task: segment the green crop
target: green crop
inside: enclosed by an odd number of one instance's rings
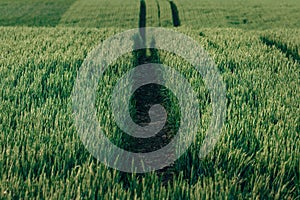
[[[97,0],[78,0],[73,4],[67,12],[62,16],[59,26],[65,26],[72,27],[76,26],[83,27],[95,27],[100,28],[111,27],[134,28],[138,26],[138,22],[137,18],[139,11],[139,1],[124,0],[120,3],[119,1]]]
[[[299,63],[287,58],[285,54],[261,42],[260,37],[263,33],[254,31],[248,32],[231,29],[204,29],[200,31],[188,31],[183,28],[178,30],[197,40],[214,58],[227,86],[228,110],[227,120],[222,132],[222,136],[215,149],[203,160],[198,160],[197,153],[210,118],[210,105],[206,89],[199,74],[185,61],[166,52],[159,52],[160,62],[173,67],[185,76],[199,95],[202,118],[198,138],[186,153],[168,171],[161,173],[151,173],[143,176],[126,174],[108,168],[91,157],[80,141],[73,123],[70,96],[76,74],[85,56],[98,42],[118,32],[114,29],[38,28],[1,28],[2,35],[1,52],[1,83],[1,146],[0,195],[5,198],[24,198],[28,197],[45,198],[91,198],[95,196],[122,198],[153,198],[225,198],[236,197],[240,198],[269,197],[281,198],[296,197],[299,186],[299,82]],[[114,63],[99,83],[98,111],[101,123],[105,129],[108,137],[118,145],[126,145],[126,139],[119,137],[116,125],[111,117],[108,104],[111,88],[122,75],[134,64],[132,55],[126,55]]]
[[[140,1],[114,1],[102,0],[52,1],[48,0],[38,1],[0,0],[0,188],[0,199],[208,199],[298,199],[300,195],[300,101],[299,4],[297,0],[275,1],[268,0],[258,1],[229,0],[221,1],[175,0],[171,2],[163,0],[144,0],[142,10]],[[151,62],[167,65],[178,71],[191,85],[197,95],[201,117],[196,138],[186,153],[171,165],[162,170],[144,174],[125,173],[108,167],[93,157],[82,143],[75,126],[72,110],[72,91],[80,68],[87,55],[104,40],[126,29],[135,28],[140,25],[168,27],[185,34],[197,41],[209,54],[216,64],[226,86],[227,109],[226,120],[215,148],[206,157],[199,159],[198,154],[211,120],[212,108],[209,93],[199,72],[183,58],[166,51],[154,49],[141,50],[125,54],[110,65],[98,82],[95,104],[99,124],[110,141],[121,148],[133,151],[156,145],[142,143],[130,137],[119,128],[114,118],[110,103],[112,91],[120,79],[131,69],[138,65]],[[166,142],[171,140],[180,126],[181,113],[177,97],[167,88],[161,87],[157,90],[162,104],[168,112],[166,135]],[[129,107],[131,117],[138,122],[137,99],[132,98]],[[167,82],[176,85],[176,80],[171,77],[164,77]],[[180,27],[174,28],[174,21],[180,21]],[[164,42],[170,42],[170,38],[164,38]],[[134,84],[134,80],[127,80],[129,84]]]
[[[198,28],[217,27],[230,27],[246,29],[259,29],[282,28],[299,28],[299,2],[296,0],[288,0],[283,2],[279,0],[266,0],[262,1],[258,0],[247,1],[241,0],[226,0],[222,1],[214,0],[203,0],[201,1],[193,0],[188,3],[184,0],[177,0],[175,1],[179,9],[182,23],[183,24],[188,27]]]

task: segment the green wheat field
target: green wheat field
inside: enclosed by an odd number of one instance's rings
[[[0,199],[182,199],[300,199],[300,0],[176,0],[172,1],[160,0],[0,0],[0,179]],[[123,31],[144,26],[151,27],[164,27],[188,35],[200,44],[214,60],[226,86],[227,109],[225,122],[215,147],[204,159],[198,157],[200,147],[209,124],[211,115],[211,101],[206,87],[199,73],[182,58],[166,51],[148,51],[146,60],[172,66],[185,77],[198,95],[201,118],[196,139],[185,153],[169,167],[144,174],[126,173],[108,167],[93,157],[81,142],[72,117],[72,89],[82,63],[90,51],[107,38]],[[107,70],[99,81],[99,94],[95,103],[100,124],[108,138],[117,146],[132,150],[137,144],[120,130],[114,120],[109,102],[113,86],[126,72],[145,60],[138,51],[122,56]],[[176,99],[171,92],[160,90],[161,94],[161,102],[169,113],[167,138],[172,138],[180,124],[180,114]],[[138,120],[139,116],[132,99],[132,117]]]

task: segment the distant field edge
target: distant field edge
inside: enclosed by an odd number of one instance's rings
[[[49,27],[54,27],[58,25],[63,15],[76,0],[42,0],[44,1],[36,0],[16,0],[12,1],[8,0],[2,0],[0,3],[0,26],[21,26],[38,27],[42,26]]]

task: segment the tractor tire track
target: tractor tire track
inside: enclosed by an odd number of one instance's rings
[[[132,100],[132,104],[134,104],[134,110],[132,116],[134,122],[142,126],[148,125],[151,121],[148,112],[151,107],[156,104],[167,106],[166,102],[167,94],[163,91],[167,90],[164,87],[156,84],[148,84],[137,89],[134,93]],[[145,139],[141,138],[130,138],[133,146],[129,147],[131,151],[144,153],[153,151],[157,150],[161,148],[170,142],[170,137],[165,134],[171,131],[166,130],[171,124],[166,124],[162,130],[158,134],[153,137]],[[160,63],[160,57],[159,53],[157,49],[150,49],[147,56],[147,49],[140,49],[133,52],[134,61],[134,65],[137,66],[145,64],[156,63]],[[146,24],[146,5],[145,1],[141,1],[140,16],[139,28],[141,28],[139,34],[134,39],[134,49],[135,49],[146,44],[146,32],[144,28]],[[138,85],[142,80],[144,76],[151,76],[150,79],[153,80],[162,80],[160,72],[153,66],[148,66],[152,68],[149,70],[154,72],[150,74],[145,74],[148,72],[139,71],[135,71],[133,78],[133,84]],[[155,42],[153,39],[151,42],[151,46],[155,46]],[[150,69],[148,67],[147,71]]]
[[[145,0],[141,0],[140,3],[140,7],[139,22],[139,28],[143,28],[146,27],[146,4]],[[146,34],[144,30],[142,29],[140,29],[140,35],[142,39],[143,42],[145,42],[146,37],[145,33]]]
[[[265,36],[261,36],[260,39],[263,43],[269,47],[273,47],[274,46],[284,54],[287,58],[291,58],[294,62],[296,62],[300,63],[300,57],[298,51],[299,53],[299,47],[298,47],[294,49],[290,49],[287,44],[283,43],[284,42],[279,42],[275,40],[269,38]]]
[[[161,11],[160,6],[158,0],[156,0],[156,2],[158,13],[158,18],[159,22],[157,23],[159,23],[159,27],[161,27]]]
[[[176,128],[175,123],[171,121],[175,117],[169,114],[168,105],[171,105],[169,94],[164,86],[153,84],[148,84],[137,89],[133,94],[130,104],[132,106],[130,114],[134,122],[142,126],[146,126],[150,123],[156,123],[151,121],[148,112],[151,107],[156,104],[159,104],[166,108],[168,114],[166,123],[162,129],[155,136],[148,138],[136,138],[124,133],[124,141],[128,141],[128,144],[121,148],[132,152],[141,153],[153,152],[160,149],[170,143],[174,135],[178,132],[178,128]],[[148,49],[140,49],[132,52],[135,66],[138,66],[144,64],[157,63],[161,63],[160,58],[159,51],[154,48]],[[162,80],[161,74],[153,65],[153,69],[149,69],[154,72],[150,74],[145,74],[145,72],[136,70],[132,78],[133,85],[139,85],[144,76],[152,76],[151,80]],[[168,166],[156,171],[157,175],[161,178],[163,184],[167,185],[168,181],[172,181],[175,168],[172,166]],[[146,33],[145,29],[141,29],[134,39],[134,49],[146,44]],[[142,0],[140,6],[140,11],[139,28],[143,28],[146,27],[146,2]],[[175,152],[170,152],[162,156],[163,156],[166,163],[175,156]],[[155,47],[155,39],[151,39],[151,46]],[[170,115],[173,118],[169,118]],[[160,160],[162,158],[156,158]],[[158,1],[157,4],[159,6]]]
[[[175,27],[179,27],[181,24],[180,20],[179,13],[178,9],[175,3],[173,2],[175,1],[169,0],[171,10],[172,14],[173,26]]]

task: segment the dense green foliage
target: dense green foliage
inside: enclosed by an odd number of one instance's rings
[[[226,121],[221,133],[221,137],[213,151],[201,160],[197,155],[210,121],[211,111],[211,99],[199,73],[184,59],[165,51],[149,50],[142,56],[137,52],[124,55],[111,65],[99,82],[96,104],[99,122],[107,137],[116,145],[130,149],[136,145],[134,140],[128,137],[116,126],[109,103],[113,87],[127,71],[146,60],[167,65],[174,68],[190,82],[198,96],[201,118],[197,137],[187,152],[171,166],[165,170],[143,174],[129,174],[112,169],[99,162],[86,150],[77,133],[72,114],[71,93],[78,70],[89,52],[103,40],[125,29],[138,27],[139,23],[140,1],[77,0],[59,1],[18,1],[0,0],[0,98],[0,199],[22,199],[26,198],[47,199],[122,199],[294,199],[300,198],[300,74],[299,1],[289,0],[282,2],[278,0],[251,1],[233,0],[191,1],[177,0],[173,2],[178,9],[181,27],[173,29],[190,36],[202,45],[214,60],[226,84],[227,110]],[[170,2],[161,0],[145,0],[146,26],[174,27]],[[175,97],[170,94],[166,96],[166,108],[171,114],[171,124],[177,126],[180,113]],[[58,26],[56,27],[23,27],[25,26]]]

